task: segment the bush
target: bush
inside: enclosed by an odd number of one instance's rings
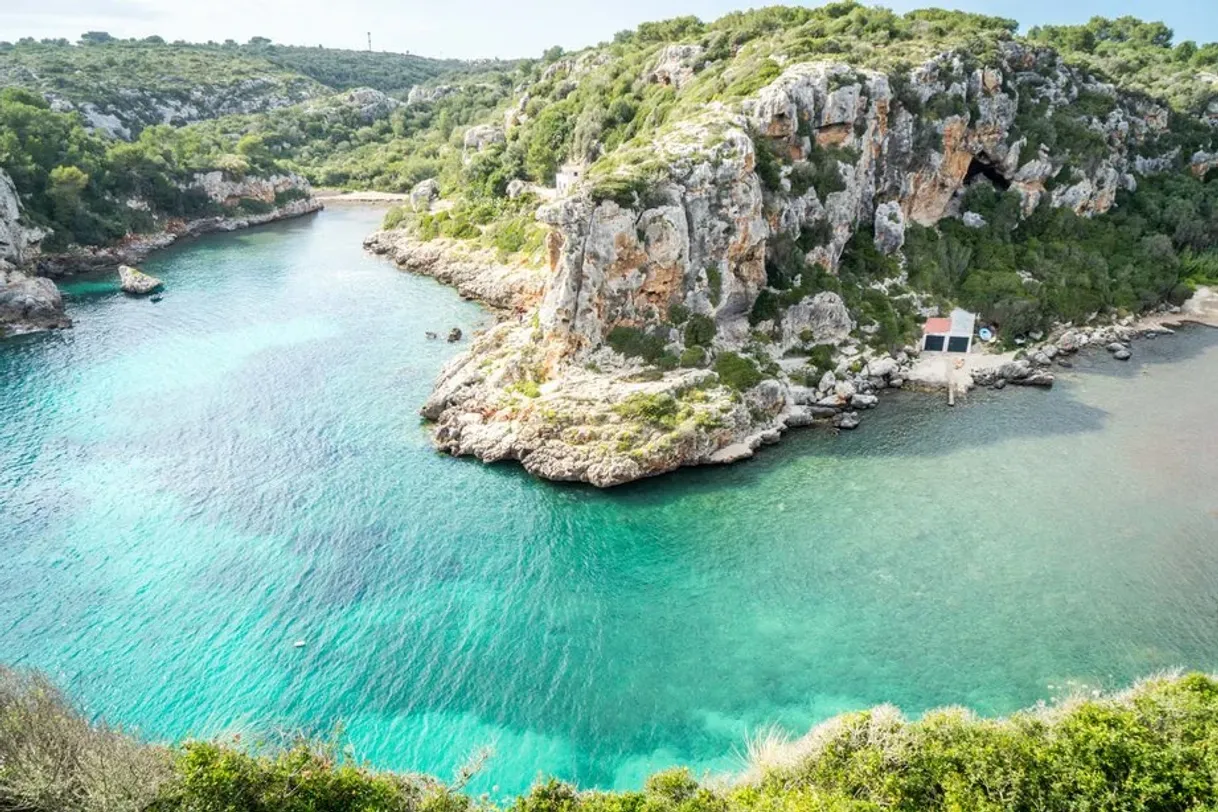
[[[687,346],[694,346],[709,347],[713,342],[717,329],[714,320],[708,316],[701,314],[693,314],[689,319],[684,331],[684,341]]]
[[[765,378],[753,360],[731,352],[720,352],[715,360],[714,370],[723,384],[738,391],[744,391],[750,389],[760,383]]]
[[[676,425],[680,407],[676,399],[666,393],[652,394],[636,393],[629,396],[612,408],[615,413],[627,419],[643,421],[665,428],[672,428]]]
[[[748,317],[749,324],[754,326],[768,320],[778,321],[780,314],[780,300],[777,294],[767,288],[760,292],[754,302]]]
[[[617,326],[610,331],[606,339],[611,348],[625,356],[641,358],[651,363],[658,363],[665,353],[666,340],[662,337],[635,327],[627,326]]]
[[[700,367],[705,364],[707,352],[702,346],[691,346],[684,349],[679,358],[679,365],[684,368],[691,368]]]
[[[752,748],[745,775],[706,788],[680,767],[650,776],[640,792],[578,792],[572,785],[552,779],[540,781],[528,794],[501,805],[486,798],[477,802],[460,791],[479,767],[477,761],[459,771],[454,787],[427,777],[377,772],[349,760],[335,743],[295,740],[281,747],[238,746],[233,742],[189,742],[171,747],[151,746],[87,721],[44,678],[0,670],[0,809],[40,812],[473,812],[816,812],[1007,810],[1200,810],[1218,808],[1214,742],[1218,740],[1218,680],[1201,674],[1156,678],[1115,696],[1081,697],[1053,707],[1036,707],[1004,719],[980,718],[962,709],[933,710],[910,722],[889,706],[841,715],[820,727],[814,740]],[[716,418],[690,409],[668,394],[631,396],[617,406],[625,417],[670,430],[689,418],[708,430],[720,426]]]

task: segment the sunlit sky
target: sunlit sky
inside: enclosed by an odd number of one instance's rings
[[[102,30],[121,37],[159,36],[196,41],[233,39],[243,42],[254,36],[266,36],[279,43],[354,48],[365,48],[371,31],[373,49],[458,58],[535,56],[553,44],[575,49],[609,39],[615,32],[646,21],[693,13],[706,21],[753,4],[737,0],[567,0],[324,0],[4,0],[0,0],[0,40],[15,40],[23,36],[77,38],[85,30]],[[1175,30],[1177,42],[1190,38],[1199,42],[1218,41],[1218,4],[1211,0],[951,0],[945,2],[900,1],[882,4],[900,11],[935,5],[1015,18],[1023,30],[1040,23],[1082,23],[1093,15],[1116,16],[1127,14],[1165,22]]]

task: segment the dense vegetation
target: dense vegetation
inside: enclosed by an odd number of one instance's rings
[[[404,54],[277,45],[260,36],[243,45],[235,42],[196,44],[151,37],[140,40],[120,40],[95,31],[74,44],[67,41],[24,38],[15,43],[0,42],[0,84],[22,86],[81,104],[130,106],[135,94],[147,94],[160,99],[199,103],[200,97],[231,87],[254,103],[265,99],[267,108],[356,87],[371,87],[385,92],[404,93],[415,85],[442,74],[471,70],[479,65],[453,60],[437,60]]]
[[[1154,679],[1117,696],[1079,698],[997,719],[980,719],[961,709],[936,710],[911,723],[889,706],[834,718],[795,743],[772,734],[751,743],[741,777],[697,780],[685,769],[654,774],[639,792],[585,792],[555,780],[538,783],[529,794],[509,802],[474,799],[460,792],[480,765],[476,757],[447,784],[422,776],[378,772],[365,766],[337,744],[295,740],[276,746],[263,742],[189,742],[178,745],[149,745],[101,724],[88,722],[55,687],[37,675],[0,670],[0,808],[36,812],[170,812],[349,812],[354,811],[485,812],[803,812],[977,810],[1205,810],[1218,805],[1218,679],[1197,674]]]
[[[1131,104],[1150,95],[1171,105],[1169,131],[1137,148],[1139,158],[1172,157],[1164,174],[1140,178],[1137,191],[1122,191],[1111,213],[1091,218],[1042,205],[1031,218],[1020,217],[1016,196],[978,177],[960,207],[985,219],[978,229],[949,217],[933,230],[911,225],[905,249],[909,272],[906,284],[888,284],[903,273],[898,261],[875,252],[866,227],[848,245],[835,277],[808,265],[804,254],[830,237],[826,222],[770,237],[767,247],[768,290],[757,299],[749,320],[755,325],[779,319],[787,306],[821,290],[837,290],[879,346],[898,346],[917,329],[917,300],[961,303],[1001,326],[1007,338],[1059,321],[1085,319],[1097,313],[1140,310],[1162,301],[1179,301],[1218,267],[1218,209],[1214,179],[1189,175],[1187,161],[1197,150],[1218,150],[1218,98],[1218,87],[1206,74],[1218,61],[1218,45],[1172,44],[1172,32],[1161,24],[1098,18],[1085,25],[1034,29],[1025,41],[1057,47],[1065,61],[1119,87]],[[390,222],[416,228],[419,235],[482,239],[497,221],[470,217],[500,207],[510,180],[549,186],[564,161],[588,163],[592,198],[646,207],[650,186],[665,170],[655,139],[696,116],[711,102],[732,103],[754,93],[796,60],[832,60],[888,72],[898,104],[919,118],[915,151],[941,149],[941,136],[931,124],[950,115],[977,117],[976,103],[947,93],[923,100],[908,92],[908,67],[949,50],[963,55],[962,74],[995,61],[999,42],[1019,39],[1013,20],[928,9],[901,15],[848,2],[813,8],[774,7],[728,15],[709,24],[691,17],[645,24],[581,54],[550,53],[541,62],[521,65],[509,83],[517,89],[505,141],[469,157],[456,142],[429,141],[429,163],[456,206],[439,229],[399,211]],[[1031,90],[1054,65],[1046,60],[1027,73],[1012,139],[1023,136],[1067,161],[1048,186],[1072,183],[1114,149],[1096,125],[1120,106],[1111,92],[1083,92],[1073,104],[1050,115]],[[758,172],[769,199],[816,189],[820,198],[843,188],[839,167],[853,165],[859,156],[847,149],[821,148],[796,165],[772,152],[764,138],[754,137]],[[651,75],[662,51],[674,42],[702,48],[680,89]],[[473,109],[461,93],[445,99],[446,110]],[[473,120],[499,121],[503,110]]]
[[[54,241],[106,242],[147,218],[116,204],[134,188],[165,211],[189,216],[204,202],[175,189],[189,172],[206,167],[258,172],[274,167],[299,172],[315,184],[402,192],[434,176],[452,208],[416,216],[406,208],[390,214],[389,225],[413,228],[419,236],[475,240],[506,254],[536,254],[543,231],[533,220],[537,197],[507,198],[512,181],[551,187],[557,167],[569,160],[590,164],[591,195],[628,205],[647,204],[649,184],[663,171],[654,140],[715,102],[733,103],[756,92],[795,60],[832,60],[890,72],[899,104],[925,120],[973,112],[960,97],[914,98],[900,80],[912,65],[952,49],[967,56],[965,70],[994,60],[998,43],[1018,39],[1016,23],[1002,18],[933,9],[902,14],[847,2],[815,8],[778,7],[735,13],[708,23],[689,17],[645,24],[576,55],[553,48],[538,60],[482,65],[432,61],[409,56],[280,46],[258,37],[244,45],[117,41],[103,34],[86,35],[79,46],[61,42],[0,43],[0,80],[70,99],[123,104],[122,87],[138,87],[170,98],[195,87],[233,87],[275,103],[179,128],[147,126],[127,151],[81,131],[79,115],[6,102],[5,120],[21,124],[0,138],[0,164],[14,176],[35,222],[55,228]],[[1189,286],[1215,277],[1218,220],[1213,179],[1188,177],[1182,166],[1196,150],[1218,148],[1206,117],[1218,117],[1218,87],[1208,77],[1218,63],[1218,45],[1180,42],[1162,24],[1096,18],[1086,25],[1033,28],[1026,41],[1054,46],[1069,61],[1130,92],[1166,99],[1173,108],[1169,133],[1141,149],[1146,158],[1175,154],[1172,171],[1121,194],[1111,214],[1090,219],[1042,206],[1032,218],[1016,217],[1012,196],[979,182],[962,205],[985,218],[985,228],[969,229],[950,217],[933,230],[912,226],[907,237],[908,283],[878,292],[874,286],[901,273],[892,260],[874,252],[864,231],[851,242],[835,277],[805,266],[804,254],[830,237],[826,222],[772,237],[767,248],[770,290],[757,301],[751,322],[780,319],[786,306],[820,290],[838,290],[878,344],[896,344],[916,327],[915,295],[963,303],[1017,332],[1106,310],[1134,310],[1187,295]],[[1110,147],[1090,124],[1113,111],[1111,96],[1081,95],[1069,116],[1047,116],[1029,93],[1021,96],[1017,131],[1072,161],[1051,182],[1063,183]],[[759,175],[770,197],[815,188],[821,197],[842,187],[839,167],[858,159],[848,150],[820,149],[794,167],[767,151],[765,139],[756,139]],[[680,89],[651,75],[661,52],[673,42],[697,45],[703,52]],[[425,90],[413,104],[393,99],[370,106],[331,91],[368,86],[398,94],[420,82]],[[508,119],[503,142],[469,151],[461,139],[471,124],[501,124]],[[915,148],[926,152],[939,146],[934,127],[921,127]]]

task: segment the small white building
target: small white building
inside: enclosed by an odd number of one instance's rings
[[[574,163],[568,163],[561,166],[556,175],[556,189],[559,196],[567,195],[580,181],[583,178],[586,168],[582,165]]]
[[[970,352],[976,323],[976,314],[956,307],[949,317],[928,318],[924,325],[922,347],[924,351],[933,352],[966,353]]]

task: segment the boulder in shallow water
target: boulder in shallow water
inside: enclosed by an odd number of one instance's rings
[[[135,267],[121,264],[118,269],[121,289],[128,294],[137,295],[148,295],[163,288],[163,282],[159,279],[144,273]]]
[[[851,430],[857,428],[861,421],[857,412],[844,412],[837,415],[834,420],[834,424],[838,429]]]
[[[1131,359],[1131,353],[1126,347],[1113,352],[1113,357],[1118,360],[1127,361]]]
[[[462,329],[455,327],[450,330],[446,340],[450,343],[454,343],[460,341],[463,336]]]

